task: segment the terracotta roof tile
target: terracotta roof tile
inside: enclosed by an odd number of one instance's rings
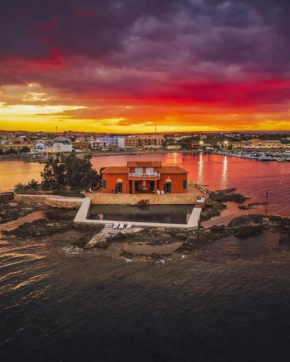
[[[161,173],[164,174],[184,174],[189,172],[183,168],[182,168],[178,166],[162,166],[161,169]]]
[[[181,167],[177,166],[162,166],[161,169],[161,173],[164,174],[183,174],[188,173],[188,171]],[[103,174],[127,174],[128,172],[128,168],[125,166],[111,166],[109,167],[102,171]],[[137,166],[130,166],[133,167],[138,167],[138,164],[141,168],[141,166],[139,162],[136,163]],[[146,167],[146,165],[144,166],[143,164],[143,167]]]
[[[131,161],[127,163],[129,167],[159,167],[161,166],[161,162],[159,161]]]
[[[102,171],[102,174],[127,174],[128,172],[128,168],[125,166],[111,166]]]

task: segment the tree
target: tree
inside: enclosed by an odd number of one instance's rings
[[[8,154],[15,154],[18,152],[16,150],[10,147],[11,148],[4,153]]]
[[[43,187],[46,189],[55,189],[65,185],[65,166],[61,159],[60,158],[58,154],[56,158],[50,157],[47,161],[45,165],[44,170],[41,174],[41,175],[43,179]]]
[[[27,184],[25,184],[19,183],[15,185],[15,191],[18,192],[28,190],[38,190],[40,186],[40,182],[39,184],[38,181],[37,181],[33,179]]]
[[[26,146],[25,146],[19,151],[22,153],[26,153],[30,152],[30,149]]]
[[[97,172],[93,169],[90,161],[90,157],[78,158],[74,153],[66,157],[62,155],[55,158],[52,157],[47,160],[44,170],[41,174],[43,178],[43,187],[46,189],[54,189],[59,188],[65,186],[70,186],[74,188],[81,187],[87,188],[89,187],[93,187],[101,182],[100,177]]]

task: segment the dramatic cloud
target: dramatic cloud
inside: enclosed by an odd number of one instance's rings
[[[27,125],[27,110],[47,107],[47,112],[32,112],[28,127],[38,129],[45,121],[47,129],[52,129],[55,122],[61,122],[64,129],[87,129],[98,131],[147,131],[156,123],[160,130],[266,129],[290,129],[289,115],[290,77],[289,20],[290,3],[280,0],[146,0],[84,0],[27,0],[24,7],[21,0],[1,0],[0,5],[0,103],[0,128],[9,128],[13,119],[13,127],[24,129]],[[22,117],[19,109],[25,110]]]

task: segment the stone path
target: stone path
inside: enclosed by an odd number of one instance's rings
[[[130,234],[138,232],[142,230],[142,228],[121,229],[114,229],[113,230],[112,225],[106,225],[99,233],[94,236],[91,240],[85,247],[85,249],[90,249],[94,247],[97,244],[101,242],[103,242],[107,239],[119,233],[126,234]]]

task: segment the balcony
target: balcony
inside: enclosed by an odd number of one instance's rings
[[[160,179],[160,173],[158,172],[154,172],[156,173],[129,173],[129,179],[134,180],[142,180],[147,179],[156,180]]]

